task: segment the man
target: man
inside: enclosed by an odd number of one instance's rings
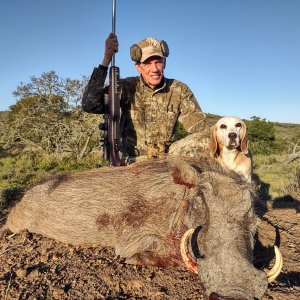
[[[168,79],[164,77],[164,70],[166,63],[166,58],[169,54],[169,50],[166,42],[157,40],[153,38],[147,38],[134,45],[130,48],[131,57],[140,76],[120,79],[121,93],[121,100],[120,104],[121,110],[121,150],[123,157],[131,160],[138,156],[146,155],[149,157],[158,157],[163,153],[167,153],[169,147],[175,140],[175,133],[179,122],[182,124],[185,130],[191,133],[203,130],[205,121],[205,115],[201,110],[192,92],[186,84],[174,79]],[[107,75],[107,71],[113,55],[118,51],[118,40],[116,34],[110,33],[105,42],[105,50],[102,62],[93,72],[84,93],[82,101],[82,107],[85,112],[102,114],[103,110],[104,94],[108,92],[108,87],[104,86]]]

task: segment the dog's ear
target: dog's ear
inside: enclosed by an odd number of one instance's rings
[[[243,125],[241,135],[241,150],[246,156],[248,153],[248,143],[247,134],[247,130],[245,122],[242,122]]]
[[[211,134],[210,145],[210,154],[211,156],[215,156],[215,155],[217,151],[218,146],[217,141],[217,135],[216,137],[217,128],[215,124],[212,128]]]

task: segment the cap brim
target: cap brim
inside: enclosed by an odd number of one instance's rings
[[[162,58],[165,57],[161,54],[157,53],[153,53],[149,54],[146,54],[142,55],[140,62],[145,62],[148,58],[153,57],[158,57]]]

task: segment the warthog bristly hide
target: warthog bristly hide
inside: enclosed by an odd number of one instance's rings
[[[192,228],[202,228],[196,239],[196,255],[200,279],[208,294],[215,293],[237,299],[261,299],[267,288],[267,279],[265,273],[254,268],[252,264],[253,238],[258,222],[253,206],[255,196],[251,186],[234,173],[223,169],[215,159],[205,155],[197,158],[187,158],[171,157],[160,160],[152,160],[134,164],[124,167],[107,167],[51,179],[34,187],[26,193],[21,201],[11,210],[4,228],[16,232],[25,229],[67,243],[78,245],[98,245],[114,247],[117,255],[125,258],[128,263],[153,265],[165,267],[183,265],[180,253],[180,239],[185,231]]]

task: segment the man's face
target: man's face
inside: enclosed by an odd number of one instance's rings
[[[146,60],[144,62],[135,64],[137,70],[141,75],[146,83],[150,86],[151,89],[154,89],[161,81],[163,77],[164,67],[164,59],[160,57],[156,56],[152,56],[154,57],[150,57]]]

